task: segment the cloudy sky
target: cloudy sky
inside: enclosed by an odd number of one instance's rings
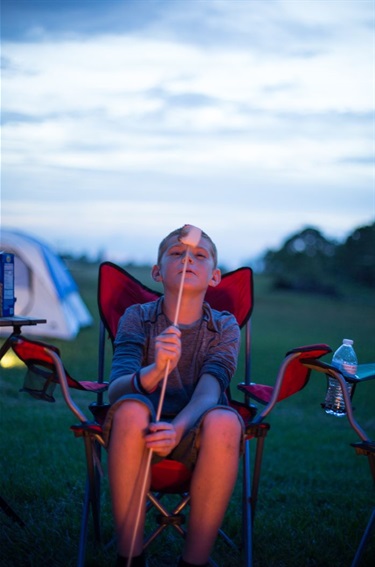
[[[373,0],[2,0],[2,225],[21,229],[47,241],[60,251],[94,254],[103,250],[110,259],[153,262],[158,242],[167,232],[187,222],[204,228],[217,242],[222,263],[232,269],[270,248],[278,247],[286,237],[308,225],[318,228],[327,238],[343,239],[355,228],[374,221],[374,154],[375,4]]]

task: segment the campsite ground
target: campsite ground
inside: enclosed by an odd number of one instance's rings
[[[313,374],[309,384],[302,392],[279,405],[270,418],[271,430],[267,439],[254,533],[254,567],[318,567],[350,565],[373,504],[373,489],[366,459],[356,455],[350,444],[358,439],[345,420],[326,416],[320,407],[324,397],[325,383],[321,376]],[[68,428],[76,421],[67,410],[58,391],[55,404],[38,402],[19,392],[24,374],[24,368],[1,369],[0,423],[2,434],[0,438],[1,474],[0,495],[6,498],[25,521],[25,529],[14,523],[1,512],[0,560],[3,567],[69,567],[76,564],[79,528],[85,473],[84,453],[81,440],[76,440]],[[352,335],[360,362],[374,360],[375,314],[375,297],[369,290],[362,290],[354,295],[347,289],[340,299],[272,291],[269,280],[262,276],[255,276],[255,304],[252,327],[252,381],[272,384],[281,361],[287,349],[304,344],[324,342],[335,348],[344,336]],[[96,306],[97,265],[75,263],[71,268],[82,295],[95,319],[94,326],[82,331],[74,342],[52,341],[60,347],[65,364],[76,378],[96,379],[97,366],[98,320]],[[355,412],[363,427],[375,438],[375,420],[374,416],[375,382],[360,384],[355,395]],[[158,544],[153,544],[150,551],[150,566],[174,565],[174,557],[180,552],[180,540],[169,532]],[[240,478],[225,521],[226,528],[239,543],[241,536],[241,483]],[[95,548],[90,530],[87,566],[102,567],[113,564],[114,545]],[[214,556],[220,567],[241,566],[241,555],[218,542]],[[103,475],[103,520],[104,542],[111,542],[113,535],[106,474]],[[375,541],[366,550],[362,567],[370,567],[375,551]],[[78,393],[75,397],[85,411],[91,400],[88,394]],[[134,268],[133,273],[147,284],[151,283],[144,269]],[[235,380],[241,380],[243,364],[242,357]]]

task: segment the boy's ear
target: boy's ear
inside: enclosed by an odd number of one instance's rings
[[[215,287],[220,283],[221,279],[221,273],[220,269],[217,268],[213,270],[213,273],[211,279],[208,286]]]
[[[151,273],[151,275],[154,280],[154,281],[158,282],[162,281],[162,278],[159,267],[158,265],[154,265],[152,268]]]

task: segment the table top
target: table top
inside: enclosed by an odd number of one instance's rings
[[[375,363],[371,362],[371,363],[358,364],[356,375],[349,374],[342,370],[340,372],[347,382],[352,383],[358,383],[363,381],[375,379]],[[311,368],[316,370],[321,369],[321,371],[328,373],[330,369],[337,371],[337,368],[331,364],[317,359],[309,361],[307,358],[306,360],[302,360],[302,363]]]
[[[8,317],[0,317],[0,327],[15,327],[28,326],[47,323],[46,319],[31,317],[10,316]]]
[[[356,374],[359,380],[364,381],[362,380],[366,380],[373,379],[375,376],[375,363],[367,363],[365,364],[360,364],[358,365]]]

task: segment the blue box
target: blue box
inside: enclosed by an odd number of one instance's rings
[[[14,316],[14,306],[15,302],[14,291],[14,255],[6,252],[0,252],[0,316],[5,317]]]

